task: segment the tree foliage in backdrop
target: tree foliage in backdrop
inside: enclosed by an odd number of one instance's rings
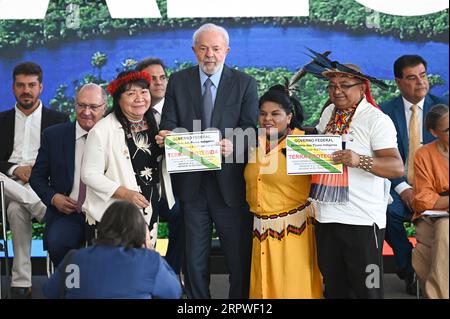
[[[389,15],[375,12],[352,0],[310,0],[310,15],[306,17],[216,18],[212,19],[202,18],[193,19],[189,18],[167,19],[167,5],[166,0],[157,0],[162,16],[160,19],[112,19],[107,8],[105,1],[79,0],[51,0],[47,12],[45,20],[0,20],[0,48],[30,48],[50,44],[54,44],[65,39],[84,39],[104,36],[133,35],[157,29],[166,29],[196,27],[205,22],[213,22],[221,24],[242,26],[254,24],[264,24],[282,26],[319,26],[329,28],[334,30],[339,29],[357,33],[375,33],[394,36],[403,39],[422,41],[429,40],[449,42],[449,9],[429,15],[410,17]],[[68,13],[66,9],[68,5],[79,5],[79,25],[74,29],[68,21]],[[377,21],[376,25],[372,25],[373,20]]]

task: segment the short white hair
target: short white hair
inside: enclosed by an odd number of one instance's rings
[[[200,35],[202,33],[206,31],[211,31],[211,30],[220,32],[222,35],[225,41],[227,48],[229,45],[229,37],[228,33],[225,28],[222,27],[212,23],[206,23],[208,24],[204,24],[201,26],[194,32],[192,45],[195,46]]]

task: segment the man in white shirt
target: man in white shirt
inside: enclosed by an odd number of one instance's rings
[[[408,241],[403,222],[411,220],[413,192],[413,165],[414,153],[418,146],[428,143],[435,139],[424,126],[424,118],[433,105],[441,103],[448,105],[448,101],[430,94],[427,72],[427,62],[421,57],[417,55],[405,55],[398,58],[394,64],[394,70],[395,80],[401,94],[395,98],[380,104],[381,109],[392,119],[397,131],[398,148],[405,167],[405,176],[391,180],[391,195],[394,202],[388,206],[387,211],[386,240],[393,249],[397,267],[397,275],[405,281],[407,294],[416,295],[416,287],[411,260],[412,244]]]
[[[177,274],[179,274],[182,266],[184,251],[184,230],[181,213],[179,207],[179,201],[176,200],[175,205],[169,210],[166,198],[162,198],[159,203],[159,215],[163,221],[168,221],[169,233],[169,239],[168,248],[165,257],[169,264]],[[160,124],[167,84],[168,80],[167,79],[166,68],[162,60],[158,58],[148,58],[139,62],[135,70],[148,72],[151,76],[152,82],[150,83],[151,105],[156,122]]]
[[[75,123],[63,123],[47,129],[43,132],[42,143],[30,179],[30,184],[42,201],[47,206],[46,225],[44,235],[44,248],[48,251],[51,260],[56,268],[69,250],[80,248],[85,242],[85,216],[81,210],[85,195],[85,185],[80,182],[80,175],[81,163],[84,152],[85,141],[89,131],[103,116],[106,110],[107,96],[105,91],[97,84],[89,83],[81,87],[77,94],[75,103],[76,119]]]
[[[42,222],[45,215],[45,206],[31,188],[29,184],[30,175],[40,146],[42,130],[52,125],[68,121],[68,115],[45,108],[40,99],[43,88],[42,79],[42,71],[39,65],[31,62],[25,62],[16,66],[13,71],[13,91],[17,102],[14,108],[0,113],[0,134],[2,141],[0,148],[0,178],[5,184],[5,195],[8,220],[12,233],[14,256],[12,271],[11,291],[13,298],[31,298],[31,261],[30,257],[32,233],[32,226],[31,221],[34,217],[38,222]]]

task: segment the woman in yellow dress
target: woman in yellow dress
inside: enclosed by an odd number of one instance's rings
[[[259,122],[260,130],[258,147],[252,153],[245,170],[247,200],[254,215],[253,242],[250,287],[250,298],[322,298],[322,278],[318,267],[317,260],[314,226],[310,221],[312,207],[309,206],[308,197],[310,189],[310,175],[287,175],[286,164],[286,135],[304,135],[300,127],[303,117],[300,103],[289,95],[281,85],[277,85],[269,89],[259,100]]]

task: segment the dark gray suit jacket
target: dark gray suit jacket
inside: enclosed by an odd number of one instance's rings
[[[256,129],[258,106],[257,85],[255,79],[244,73],[224,66],[216,97],[212,119],[212,126],[220,130],[222,137],[225,137],[225,128]],[[202,94],[200,84],[199,67],[195,66],[172,74],[168,83],[162,115],[160,130],[172,130],[176,128],[183,128],[193,132],[193,120],[201,120]],[[245,163],[222,163],[222,171],[215,171],[222,196],[228,206],[233,207],[245,205],[245,182],[243,174]],[[182,173],[172,174],[173,187],[175,196],[186,202],[193,198],[200,188],[202,173]]]

